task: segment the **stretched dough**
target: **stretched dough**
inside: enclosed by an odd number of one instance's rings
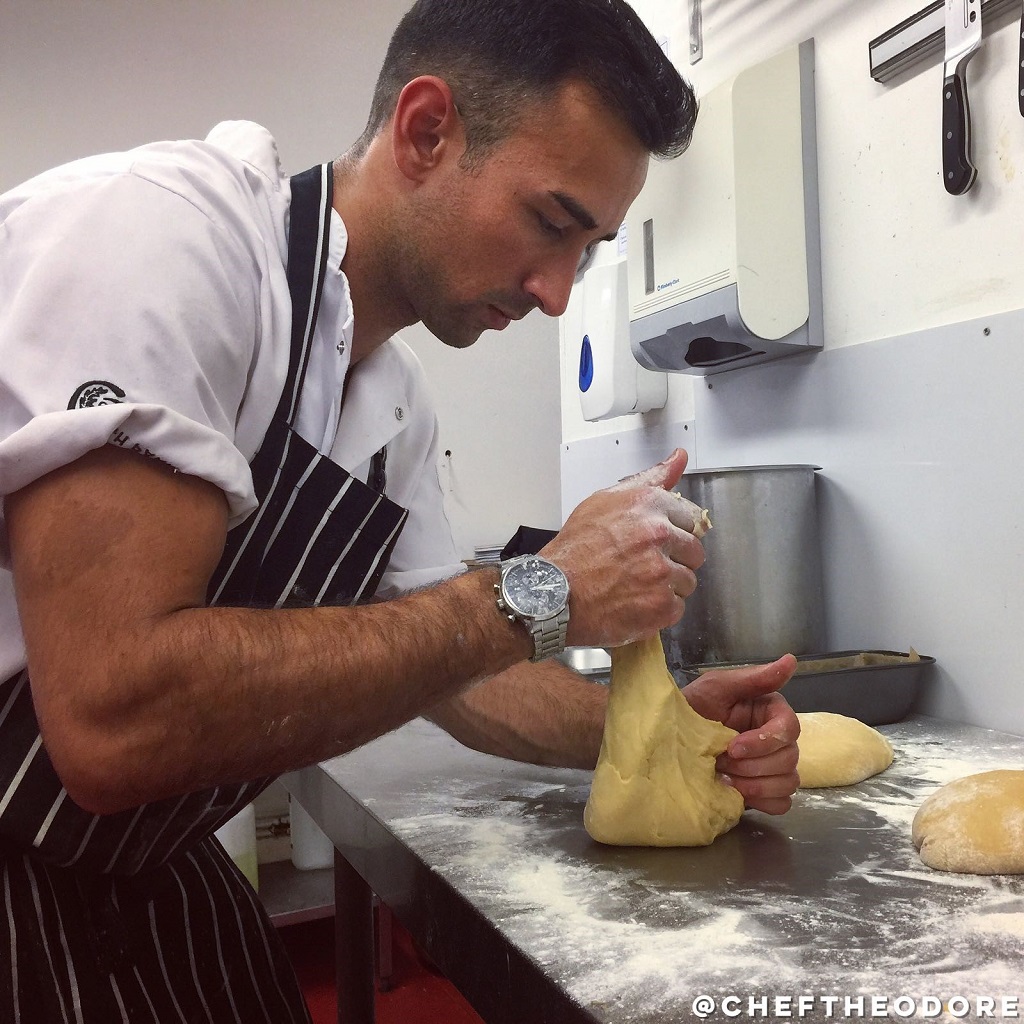
[[[611,688],[600,755],[584,815],[585,828],[596,841],[614,845],[663,846],[700,846],[710,844],[717,836],[735,826],[745,808],[743,798],[734,788],[717,780],[715,761],[737,732],[718,723],[705,719],[691,708],[668,671],[660,638],[656,636],[612,651]]]
[[[856,719],[832,713],[817,712],[797,714],[802,728],[798,741],[799,758],[798,769],[801,788],[821,788],[853,785],[885,770],[893,761],[893,748],[881,733]]]
[[[912,826],[912,838],[923,862],[932,868],[955,872],[978,874],[1024,874],[1024,770],[993,770],[961,778],[945,785],[924,800],[916,813]]]

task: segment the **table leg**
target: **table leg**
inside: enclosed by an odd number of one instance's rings
[[[336,973],[338,1006],[337,1013],[338,1024],[373,1024],[375,1017],[374,956],[374,937],[371,889],[336,849],[334,859],[335,905]]]
[[[381,992],[387,992],[391,990],[393,982],[393,939],[392,916],[390,909],[376,897],[374,897],[375,947],[375,979],[377,990]]]

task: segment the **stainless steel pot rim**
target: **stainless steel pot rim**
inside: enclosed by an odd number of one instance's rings
[[[790,465],[765,465],[712,468],[695,470],[685,472],[681,480],[691,477],[724,474],[746,473],[780,471],[819,471],[823,467],[815,465],[788,464]]]

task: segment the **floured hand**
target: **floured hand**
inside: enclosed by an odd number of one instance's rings
[[[557,536],[540,552],[564,570],[570,582],[570,619],[568,641],[570,646],[616,646],[653,633],[678,621],[697,584],[695,572],[704,562],[704,550],[698,538],[706,528],[702,509],[671,491],[685,468],[688,454],[679,448],[664,462],[592,495],[578,506]]]
[[[743,796],[747,806],[772,814],[782,814],[790,808],[793,794],[799,786],[797,740],[800,730],[798,718],[779,690],[791,677],[796,667],[796,659],[788,654],[770,664],[726,670],[709,671],[683,688],[683,694],[695,710],[705,717],[722,723],[739,732],[718,760],[718,769]]]

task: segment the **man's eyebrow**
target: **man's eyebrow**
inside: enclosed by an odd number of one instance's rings
[[[548,193],[564,210],[586,230],[591,231],[597,227],[596,219],[574,197],[562,192],[552,191]],[[603,241],[612,241],[617,237],[617,233],[613,232],[603,237]]]

